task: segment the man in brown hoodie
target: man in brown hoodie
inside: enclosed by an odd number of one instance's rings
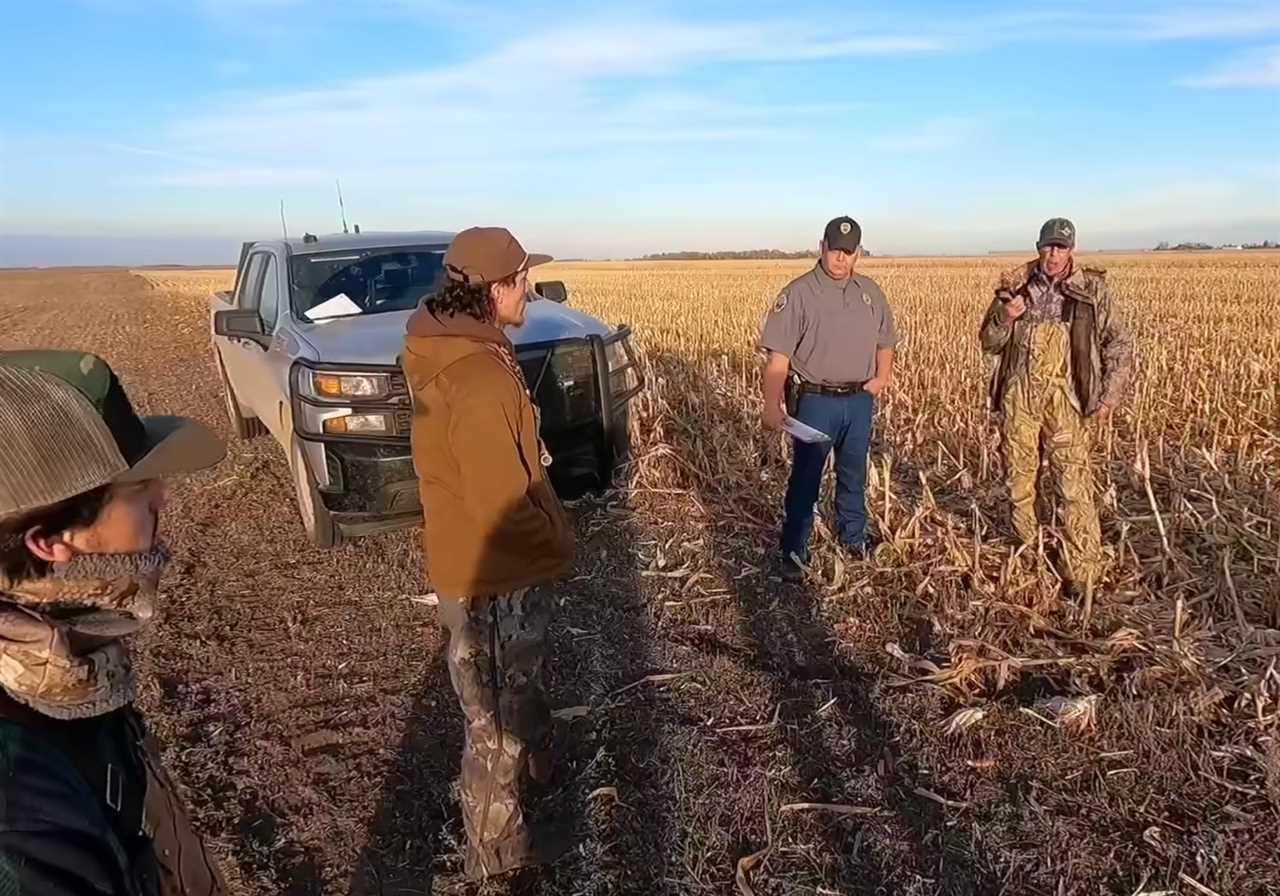
[[[547,587],[568,573],[573,560],[574,538],[562,507],[545,473],[550,457],[539,437],[539,418],[504,328],[524,321],[528,268],[552,260],[547,255],[531,255],[503,228],[471,228],[457,235],[445,255],[447,282],[410,318],[402,365],[413,396],[412,452],[424,510],[424,548],[429,576],[440,598],[440,620],[451,632],[446,661],[466,720],[461,793],[463,818],[468,838],[467,874],[480,878],[555,859],[568,844],[558,830],[529,822],[526,790],[530,779],[545,784],[550,774],[551,717],[542,677],[552,599]]]

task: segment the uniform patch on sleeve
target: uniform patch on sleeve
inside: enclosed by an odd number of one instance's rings
[[[789,298],[788,292],[784,289],[778,296],[773,309],[773,313],[778,313],[784,310],[788,302]]]

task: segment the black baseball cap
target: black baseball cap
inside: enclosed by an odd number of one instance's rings
[[[843,216],[832,219],[825,227],[823,239],[827,248],[849,252],[855,252],[860,246],[862,233],[859,224],[849,216]]]

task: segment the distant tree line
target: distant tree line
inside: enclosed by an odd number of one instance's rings
[[[1155,251],[1175,251],[1198,250],[1227,249],[1280,249],[1280,242],[1267,240],[1260,243],[1236,244],[1223,244],[1216,247],[1207,243],[1199,242],[1185,242],[1173,245],[1166,241],[1162,241],[1155,246]]]
[[[677,261],[690,260],[779,260],[810,259],[818,257],[816,251],[808,250],[790,252],[776,249],[758,249],[752,250],[702,252],[696,251],[679,251],[649,254],[642,256],[641,260],[673,260]],[[864,248],[863,253],[865,258],[873,254]]]

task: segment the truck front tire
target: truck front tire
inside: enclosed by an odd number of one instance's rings
[[[290,465],[293,477],[299,514],[308,537],[316,547],[327,548],[333,547],[341,541],[341,536],[330,512],[324,504],[314,477],[310,470],[299,440],[295,437],[292,441],[290,456]]]
[[[223,366],[220,355],[215,352],[217,364],[223,392],[225,405],[229,422],[236,437],[241,440],[247,440],[264,435],[267,431],[265,427],[256,417],[245,417],[241,411],[232,386]]]

